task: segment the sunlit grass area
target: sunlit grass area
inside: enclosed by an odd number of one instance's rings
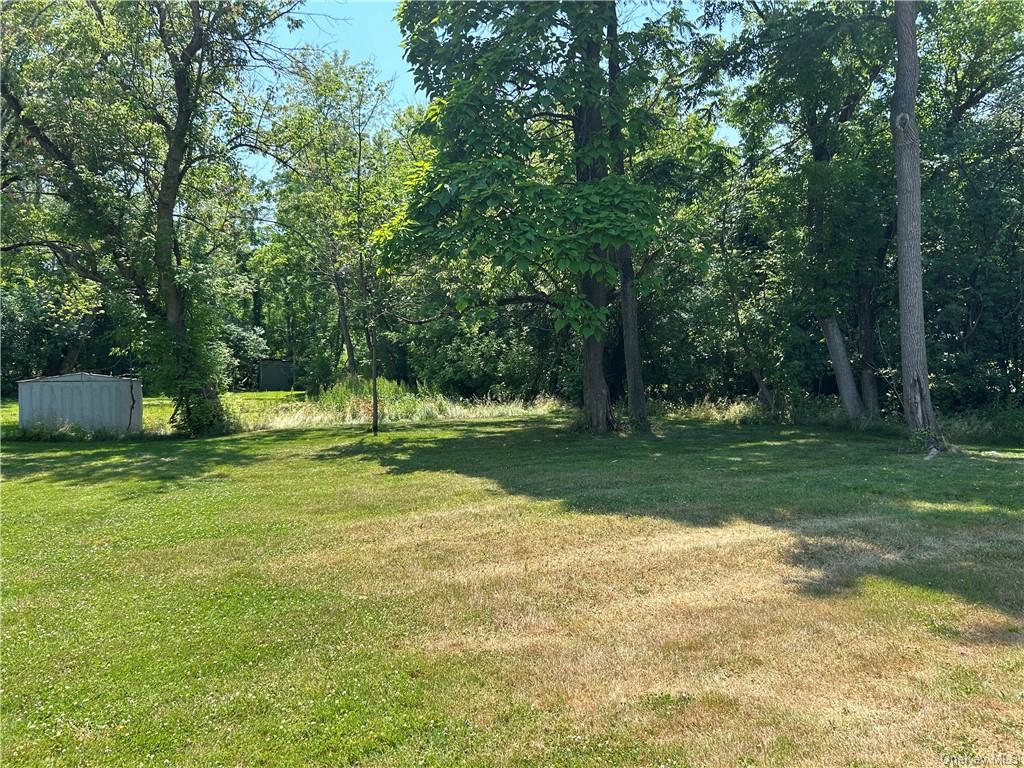
[[[301,392],[224,392],[222,401],[231,415],[232,431],[250,431],[333,427],[369,423],[372,411],[369,381],[352,377],[340,381],[317,397]],[[753,397],[730,400],[707,400],[689,404],[675,404],[652,401],[649,408],[658,418],[690,420],[723,425],[768,425],[776,423],[857,431],[897,439],[906,432],[902,422],[896,416],[851,425],[835,398],[813,398],[792,412],[773,417]],[[482,399],[466,400],[381,379],[380,385],[380,419],[386,424],[562,415],[570,416],[573,408],[551,397],[541,397],[531,401]],[[1009,406],[959,414],[943,414],[942,433],[949,446],[988,444],[1016,447],[1024,445],[1024,411]],[[170,397],[150,395],[144,399],[144,436],[167,436],[174,433],[170,420],[174,409]],[[0,427],[17,437],[18,414],[16,399],[0,400]],[[629,423],[625,412],[620,414],[623,425]],[[52,434],[32,432],[33,438]],[[57,434],[62,440],[70,435]]]
[[[299,408],[308,400],[304,392],[235,392],[222,395],[226,407],[244,424],[253,424],[264,421],[273,414],[292,408]],[[143,403],[143,429],[146,434],[157,435],[169,434],[172,430],[170,420],[173,410],[173,404],[170,398],[165,396],[145,396]],[[18,408],[16,396],[0,401],[0,425],[5,431],[12,430],[18,426]]]
[[[372,415],[371,385],[365,379],[342,379],[318,398],[302,392],[231,392],[222,394],[222,401],[230,416],[233,431],[246,431],[309,428],[368,423]],[[382,423],[472,419],[553,414],[564,407],[550,396],[533,400],[463,400],[428,391],[419,391],[381,378],[379,397],[379,416]],[[174,402],[167,396],[146,396],[143,408],[143,433],[147,436],[166,436],[175,432],[171,422]],[[0,402],[0,425],[10,434],[18,435],[18,412],[16,398]],[[74,437],[59,430],[55,434],[32,429],[30,437]],[[113,436],[101,435],[105,439]]]
[[[374,440],[362,427],[246,433],[213,439],[75,443],[5,442],[3,470],[3,765],[691,765],[903,766],[940,764],[944,757],[1024,752],[1024,450],[973,449],[925,463],[890,438],[825,430],[667,420],[650,436],[587,437],[550,417],[395,426]]]

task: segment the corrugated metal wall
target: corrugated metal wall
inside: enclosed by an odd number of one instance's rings
[[[19,423],[22,428],[37,426],[53,429],[65,424],[77,426],[90,431],[131,432],[141,431],[142,422],[142,386],[139,380],[73,375],[18,382]]]

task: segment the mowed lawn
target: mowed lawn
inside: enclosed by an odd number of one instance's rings
[[[3,449],[3,765],[341,766],[593,766],[877,766],[940,765],[942,760],[1024,753],[1024,449],[974,449],[926,463],[892,439],[824,430],[662,422],[653,436],[586,437],[549,418],[393,427],[375,440],[361,428],[249,433],[215,439],[77,443],[5,442]]]

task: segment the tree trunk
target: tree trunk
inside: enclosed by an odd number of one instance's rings
[[[173,138],[166,157],[156,207],[156,222],[154,246],[154,264],[156,268],[159,293],[164,303],[165,317],[176,375],[172,421],[179,429],[193,435],[222,430],[226,420],[218,387],[213,374],[202,359],[202,351],[194,347],[188,332],[185,288],[177,282],[176,232],[174,214],[179,190],[184,141],[184,131],[179,141]]]
[[[758,388],[758,393],[762,402],[768,409],[774,419],[780,419],[780,414],[777,402],[777,398],[775,393],[760,374],[756,367],[751,367],[751,372]]]
[[[864,409],[857,388],[842,332],[835,317],[831,316],[826,318],[818,318],[825,339],[832,364],[842,404],[847,417],[854,421],[862,417]]]
[[[347,300],[345,286],[341,275],[335,274],[334,281],[338,304],[337,319],[339,331],[346,357],[346,371],[353,376],[357,374],[358,366],[351,335],[347,311]]]
[[[188,136],[197,108],[197,97],[193,87],[192,63],[205,42],[205,32],[193,14],[192,38],[186,49],[178,53],[173,52],[166,37],[162,40],[173,72],[175,99],[174,124],[167,129],[168,146],[162,169],[155,209],[154,265],[156,269],[159,294],[162,298],[176,366],[175,423],[189,433],[195,434],[222,429],[226,419],[214,370],[209,370],[202,351],[189,336],[187,324],[187,299],[184,286],[178,282],[179,260],[177,234],[174,214],[184,173]]]
[[[604,371],[604,344],[599,334],[591,335],[583,338],[583,368],[582,375],[584,419],[588,430],[595,433],[604,433],[613,427],[613,421],[608,387]],[[591,276],[587,276],[582,279],[582,290],[585,297],[594,307],[600,309],[606,305],[607,288],[597,279]]]
[[[606,159],[601,147],[602,121],[599,99],[601,89],[597,86],[605,78],[601,67],[602,25],[598,24],[601,12],[597,4],[584,6],[573,6],[575,13],[575,33],[583,39],[582,67],[584,76],[593,87],[584,89],[584,96],[574,110],[572,122],[577,184],[582,184],[605,177],[607,171]],[[604,433],[613,428],[613,422],[608,389],[603,362],[604,345],[600,333],[583,338],[582,380],[585,424],[588,430],[595,433]],[[598,311],[604,308],[607,302],[607,289],[594,274],[584,274],[580,279],[581,295]],[[604,258],[608,255],[600,249],[595,249],[595,257]]]
[[[180,171],[183,160],[183,148],[173,136],[165,161],[156,206],[156,222],[154,246],[154,262],[156,268],[159,292],[163,300],[167,325],[176,343],[183,343],[187,335],[184,289],[175,280],[175,233],[174,213],[180,185]],[[179,142],[184,142],[183,134]]]
[[[858,328],[858,348],[862,363],[860,373],[860,393],[866,416],[875,419],[880,413],[880,403],[876,375],[877,365],[874,335],[874,309],[872,297],[873,287],[870,281],[863,278],[858,286],[857,312]]]
[[[634,428],[642,430],[648,428],[645,390],[642,371],[638,311],[638,303],[635,291],[633,265],[631,248],[627,245],[618,250],[618,265],[620,282],[622,335],[627,385],[627,398],[631,422]]]
[[[615,258],[619,276],[621,307],[621,326],[627,388],[627,397],[630,419],[634,428],[643,430],[648,428],[645,390],[643,381],[638,314],[638,303],[635,290],[632,247],[626,244],[616,250]],[[616,4],[614,0],[610,4],[610,10],[607,31],[608,55],[608,85],[610,113],[609,137],[613,154],[613,172],[620,177],[625,175],[625,151],[622,132],[623,106],[619,87],[620,67]]]
[[[930,396],[924,321],[921,249],[921,202],[920,147],[916,121],[915,106],[919,77],[919,65],[916,38],[917,4],[912,0],[903,0],[895,3],[895,23],[897,39],[897,66],[891,120],[896,168],[897,194],[897,241],[901,363],[905,420],[911,431],[926,433],[930,451],[939,446],[939,431]]]
[[[263,326],[263,311],[262,292],[258,282],[253,288],[251,296],[252,297],[251,320],[253,327],[258,328]]]
[[[60,374],[65,374],[73,372],[82,349],[85,339],[76,339],[65,351],[62,357],[59,370]]]

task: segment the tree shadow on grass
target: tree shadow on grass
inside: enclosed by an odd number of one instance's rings
[[[797,538],[789,559],[802,572],[801,588],[812,594],[831,594],[855,586],[865,576],[875,576],[988,605],[1019,618],[1024,612],[1024,459],[974,454],[945,456],[927,465],[916,455],[899,453],[897,442],[889,438],[819,429],[673,423],[654,434],[596,438],[570,432],[559,419],[522,419],[401,426],[373,439],[361,425],[330,430],[306,429],[258,432],[204,440],[173,439],[86,443],[5,443],[3,468],[5,480],[45,481],[68,489],[125,480],[149,484],[151,492],[166,492],[218,474],[225,468],[310,458],[323,462],[368,461],[394,475],[417,473],[455,473],[492,482],[506,493],[561,503],[569,511],[591,514],[658,517],[696,528],[745,521],[787,531]]]
[[[699,423],[672,423],[656,434],[596,438],[572,433],[555,421],[524,420],[518,423],[445,425],[428,431],[406,430],[376,439],[366,437],[320,450],[314,457],[324,461],[354,459],[376,463],[392,474],[452,472],[493,482],[505,492],[541,500],[558,500],[571,512],[665,518],[686,526],[719,526],[735,521],[748,521],[788,532],[797,538],[789,560],[803,571],[800,587],[809,594],[830,595],[856,586],[863,577],[874,576],[921,588],[926,593],[942,592],[995,608],[1018,619],[1024,617],[1024,458],[947,454],[931,464],[899,451],[899,443],[891,438],[813,428],[745,427]],[[1010,630],[1000,636],[1007,642],[1020,642]]]
[[[3,477],[7,481],[45,482],[68,486],[84,486],[126,480],[156,483],[168,489],[204,477],[208,477],[227,467],[246,466],[279,459],[281,446],[324,435],[322,431],[302,429],[245,433],[205,439],[188,439],[175,437],[85,442],[5,441],[3,448]]]

